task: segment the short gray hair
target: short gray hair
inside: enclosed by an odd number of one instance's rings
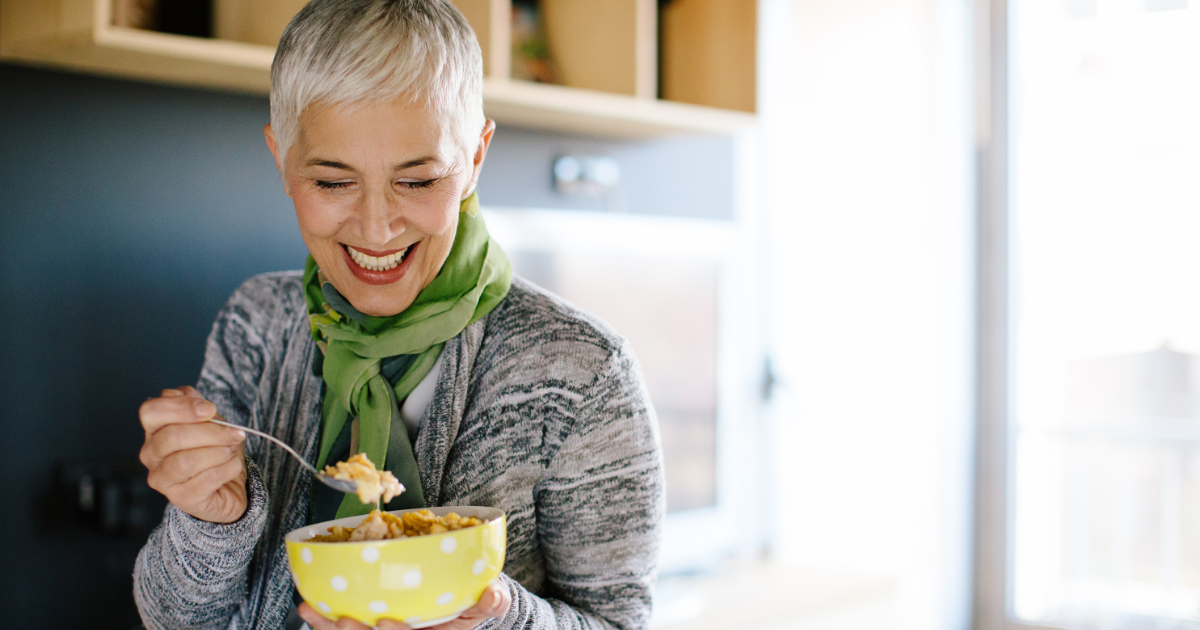
[[[290,21],[282,36],[272,64],[270,100],[271,121],[282,159],[298,137],[300,116],[309,105],[389,101],[405,97],[449,115],[465,148],[471,151],[485,122],[482,103],[482,56],[477,39],[463,16],[448,0],[313,0]]]

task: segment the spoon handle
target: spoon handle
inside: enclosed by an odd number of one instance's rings
[[[214,418],[207,421],[217,424],[237,429],[260,436],[276,444],[284,449],[297,460],[300,464],[314,475],[318,475],[318,471],[311,465],[300,455],[287,444],[272,435],[250,428]]]

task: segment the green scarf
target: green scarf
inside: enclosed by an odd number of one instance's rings
[[[387,317],[370,317],[357,312],[325,279],[310,254],[303,274],[305,294],[313,336],[324,355],[319,370],[326,384],[317,467],[322,469],[350,417],[358,417],[359,450],[380,468],[392,471],[406,488],[404,496],[411,507],[424,507],[423,491],[407,431],[399,418],[400,404],[433,367],[444,342],[458,335],[467,326],[488,314],[507,294],[511,284],[511,266],[504,252],[490,237],[479,213],[477,196],[473,194],[461,203],[458,225],[452,249],[435,279],[419,293],[412,304],[401,313]],[[374,506],[362,504],[355,495],[344,495],[335,518],[367,513]]]

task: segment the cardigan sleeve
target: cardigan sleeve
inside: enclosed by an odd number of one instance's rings
[[[239,520],[228,524],[211,523],[195,518],[172,505],[168,506],[163,521],[152,534],[138,556],[134,572],[134,597],[143,622],[149,630],[202,629],[227,629],[233,616],[238,612],[245,592],[248,569],[255,545],[261,536],[266,515],[266,495],[257,466],[247,457],[248,509]]]
[[[627,630],[647,628],[665,505],[661,452],[656,420],[638,367],[626,345],[615,352],[577,408],[573,432],[556,452],[535,492],[537,533],[544,556],[546,582],[539,597],[511,578],[502,577],[514,600],[506,617],[488,622],[490,627],[506,630],[597,628]]]
[[[212,523],[198,519],[169,504],[161,524],[154,530],[138,556],[134,571],[134,596],[144,624],[152,630],[228,628],[242,606],[247,590],[247,578],[254,550],[265,528],[268,497],[261,473],[250,456],[246,457],[247,510],[238,521],[226,524]],[[254,407],[258,380],[263,372],[267,345],[260,333],[272,311],[270,294],[253,278],[237,290],[219,314],[208,339],[204,363],[197,386],[201,396],[214,403],[219,413],[231,422],[255,427]]]

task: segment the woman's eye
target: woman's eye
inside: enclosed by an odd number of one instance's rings
[[[325,190],[330,190],[343,188],[349,185],[352,182],[346,181],[336,181],[314,180],[315,185],[319,188]]]
[[[412,181],[403,181],[397,182],[402,186],[411,189],[421,189],[430,187],[438,180],[434,179],[428,179],[430,180]]]

